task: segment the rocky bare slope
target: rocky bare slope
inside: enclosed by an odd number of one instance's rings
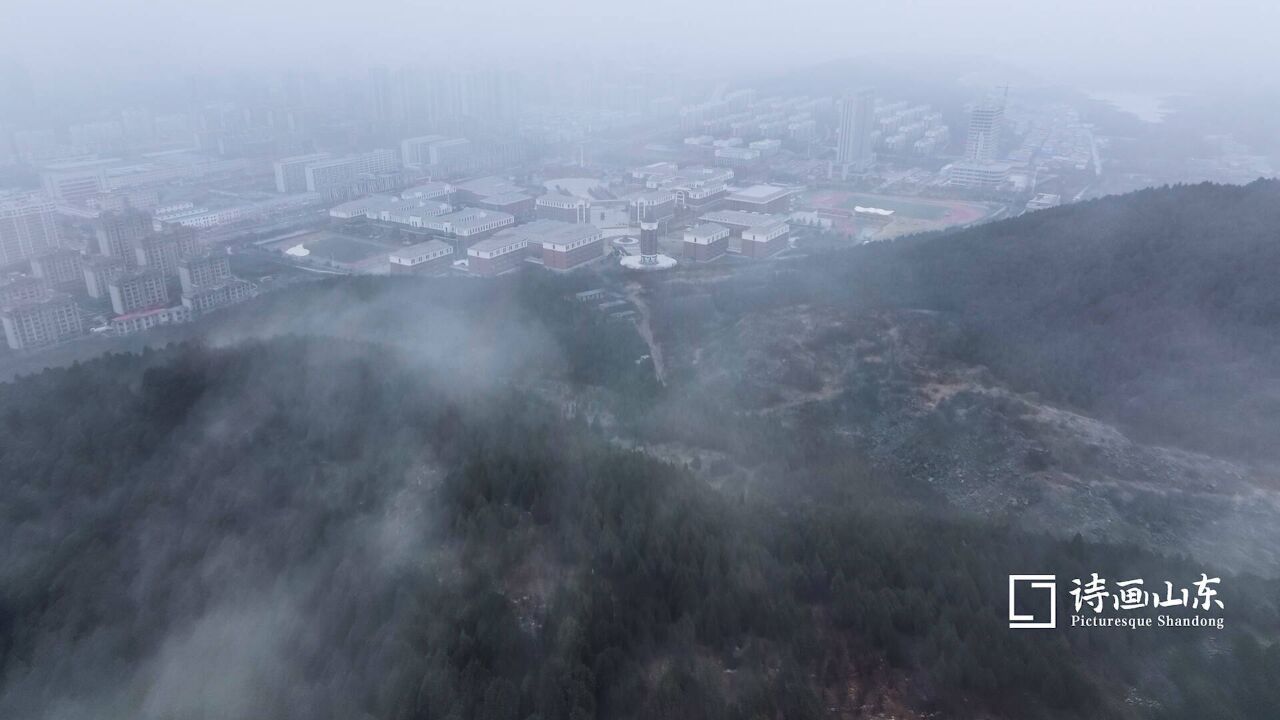
[[[726,403],[719,409],[776,422],[796,432],[820,417],[832,435],[867,455],[881,474],[927,484],[938,492],[948,507],[972,516],[1089,540],[1132,543],[1164,553],[1185,553],[1224,569],[1280,574],[1280,487],[1277,468],[1144,442],[1114,424],[1013,389],[987,369],[957,359],[964,335],[946,315],[927,311],[852,312],[846,308],[802,304],[743,313],[730,323],[702,327],[695,342],[675,346],[668,352],[674,375],[684,378],[689,398],[716,398]],[[667,445],[655,450],[668,458],[706,456],[694,443],[677,452]]]

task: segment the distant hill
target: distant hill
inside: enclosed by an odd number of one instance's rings
[[[935,309],[952,314],[972,333],[962,352],[971,360],[984,363],[1021,388],[1117,420],[1146,437],[1206,451],[1275,457],[1280,447],[1275,441],[1280,419],[1280,182],[1259,180],[1247,186],[1194,185],[1155,189],[1037,212],[962,231],[916,237],[823,258],[817,264],[837,294],[862,306],[900,306]]]

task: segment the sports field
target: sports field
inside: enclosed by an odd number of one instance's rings
[[[892,210],[895,214],[890,234],[938,229],[975,222],[991,213],[994,209],[983,203],[851,192],[826,189],[806,193],[802,201],[803,205],[819,211],[826,210],[839,211],[841,215],[848,213],[848,219],[835,219],[836,226],[842,230],[856,232],[858,223],[851,215],[856,207],[866,207]]]
[[[924,202],[913,199],[906,199],[889,196],[867,195],[856,194],[846,197],[847,208],[852,210],[854,206],[875,207],[892,210],[899,214],[916,219],[936,221],[944,219],[950,210],[946,205]]]
[[[353,267],[380,256],[385,256],[394,248],[372,241],[323,230],[305,235],[290,238],[272,247],[282,252],[301,245],[305,250],[305,254],[296,251],[289,253],[307,262],[330,262],[340,265]]]

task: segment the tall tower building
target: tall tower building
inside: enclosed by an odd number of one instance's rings
[[[624,255],[621,260],[621,265],[629,270],[651,271],[669,269],[677,264],[677,259],[659,252],[658,241],[660,222],[656,205],[645,203],[637,207],[637,215],[640,226],[640,238],[638,244],[638,255]]]
[[[393,84],[390,70],[385,67],[377,67],[369,69],[367,88],[369,107],[369,119],[381,128],[387,128],[392,122],[394,111],[393,104]]]
[[[966,158],[971,161],[982,163],[994,163],[999,157],[999,147],[1003,123],[1004,107],[1003,102],[989,100],[975,106],[971,112],[966,143]]]
[[[645,205],[640,207],[640,233],[639,248],[642,265],[658,265],[658,242],[659,226],[657,220],[652,217],[652,207]]]
[[[841,167],[843,175],[866,172],[873,166],[875,159],[872,141],[872,134],[875,121],[875,95],[872,89],[862,89],[840,99],[838,104],[839,122],[837,133],[837,162]]]

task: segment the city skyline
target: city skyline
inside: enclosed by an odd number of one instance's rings
[[[600,55],[603,60],[635,56],[668,68],[697,64],[720,73],[797,67],[845,58],[899,52],[902,47],[926,48],[934,55],[976,55],[1022,66],[1050,83],[1071,83],[1099,90],[1201,88],[1278,82],[1265,76],[1243,77],[1228,69],[1265,65],[1272,55],[1264,28],[1280,26],[1280,7],[1234,0],[1223,3],[1212,13],[1203,13],[1199,4],[1176,0],[1151,13],[1147,7],[1090,0],[1068,4],[1011,6],[988,0],[963,5],[936,1],[903,4],[877,0],[843,4],[832,0],[802,0],[784,7],[762,0],[736,4],[730,13],[718,7],[661,0],[641,8],[619,4],[587,5],[569,0],[508,8],[495,0],[438,7],[402,2],[369,14],[326,13],[322,7],[294,0],[271,3],[203,0],[164,7],[136,0],[82,6],[71,0],[17,0],[9,12],[26,20],[0,29],[0,64],[16,63],[37,78],[72,70],[99,83],[114,73],[148,70],[159,73],[303,67],[333,72],[343,68],[445,62],[467,54],[482,56],[487,64],[510,69],[550,63],[564,50]],[[424,46],[411,42],[419,22],[428,24],[440,15],[450,19],[450,31]],[[710,51],[703,39],[708,29],[737,40]],[[654,33],[669,38],[661,54],[645,51]],[[246,25],[273,31],[259,40],[247,39],[242,30]],[[1000,32],[1000,28],[1017,26],[1045,31],[1017,34]],[[770,41],[770,54],[751,52],[753,42]],[[871,24],[875,31],[850,33],[850,29]]]

